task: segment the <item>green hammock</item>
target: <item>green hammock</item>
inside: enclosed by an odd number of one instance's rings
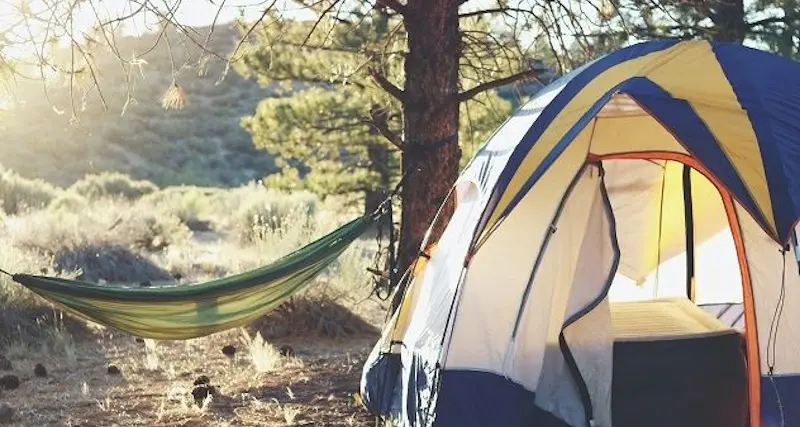
[[[288,255],[266,266],[236,275],[195,285],[137,288],[102,286],[84,282],[50,277],[22,274],[13,274],[12,279],[69,312],[99,324],[119,329],[143,338],[166,340],[190,339],[246,325],[267,313],[303,289],[374,223],[378,215],[368,215],[352,221],[331,233]]]

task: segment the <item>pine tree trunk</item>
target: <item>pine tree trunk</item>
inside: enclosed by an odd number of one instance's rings
[[[713,37],[714,40],[720,41],[742,43],[747,35],[747,27],[745,19],[745,10],[743,0],[715,0],[708,3],[706,7],[709,7],[713,13],[708,14],[714,24],[715,30]]]
[[[459,29],[457,0],[409,0],[405,13],[405,25],[408,36],[408,54],[405,61],[405,86],[404,119],[405,143],[402,169],[407,175],[402,190],[402,214],[399,253],[399,266],[401,274],[408,267],[418,254],[423,237],[457,177],[461,152],[457,139],[459,108],[456,102],[444,102],[448,98],[456,94],[458,90],[458,74],[461,51],[461,36]],[[432,240],[436,241],[445,227],[441,226],[433,231]],[[452,205],[443,210],[446,219],[452,214]],[[446,224],[445,220],[436,223]]]

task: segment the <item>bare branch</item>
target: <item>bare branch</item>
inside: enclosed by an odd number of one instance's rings
[[[468,100],[485,91],[489,90],[529,78],[534,77],[538,74],[538,71],[532,69],[524,71],[502,78],[480,84],[455,96],[455,101],[460,103]]]
[[[406,14],[407,6],[402,4],[397,0],[377,0],[376,6],[383,6],[388,7],[392,9],[399,14],[402,15]]]
[[[230,56],[231,61],[246,40],[247,40],[254,30],[263,20],[272,8],[277,2],[277,0],[272,0],[271,5],[265,8],[263,12],[257,20],[253,23],[251,25],[239,41]]]
[[[370,75],[380,87],[392,96],[401,102],[404,102],[405,96],[404,91],[387,80],[385,76],[375,69],[370,69],[369,72]]]
[[[323,11],[322,11],[301,45],[304,46],[308,42],[319,25],[324,19],[336,6],[342,0],[335,0]]]
[[[398,134],[389,129],[387,121],[387,116],[381,112],[379,108],[373,108],[370,112],[371,119],[363,119],[362,122],[370,125],[375,128],[378,132],[397,148],[402,151],[404,146],[402,139]]]
[[[216,12],[214,17],[210,28],[206,36],[205,40],[203,44],[204,51],[208,46],[208,44],[215,30],[216,25],[219,18],[220,14],[224,7],[227,0],[222,0]],[[198,65],[201,65],[202,59],[198,60]]]

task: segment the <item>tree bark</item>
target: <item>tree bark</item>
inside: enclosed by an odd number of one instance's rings
[[[458,102],[443,102],[453,98],[458,92],[459,61],[461,54],[461,35],[459,29],[458,0],[409,0],[404,11],[405,26],[408,36],[408,54],[405,61],[404,116],[405,137],[402,169],[406,177],[402,190],[402,214],[398,257],[400,273],[404,272],[417,256],[428,228],[458,175],[461,152],[457,137],[459,118]],[[451,204],[442,211],[444,216],[430,238],[432,242],[437,241],[454,208]]]
[[[747,35],[748,28],[745,18],[745,12],[743,0],[715,0],[710,2],[705,6],[709,8],[708,15],[714,25],[715,32],[712,36],[713,39],[718,41],[742,43]]]

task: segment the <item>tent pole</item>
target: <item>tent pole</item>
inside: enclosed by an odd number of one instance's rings
[[[686,247],[686,290],[687,296],[693,303],[695,300],[695,245],[694,232],[693,207],[691,177],[691,173],[692,169],[689,165],[683,164],[683,181],[684,211]]]

